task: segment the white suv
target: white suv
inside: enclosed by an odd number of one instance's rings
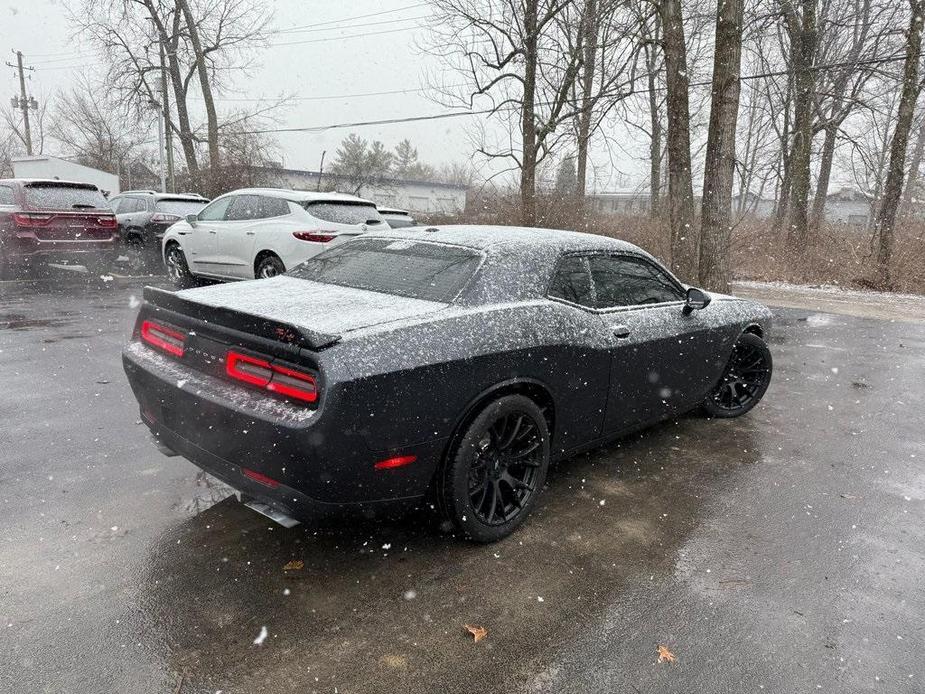
[[[199,212],[170,227],[163,237],[162,250],[168,273],[178,286],[191,286],[198,277],[215,280],[237,280],[270,277],[286,271],[328,248],[371,229],[389,229],[374,203],[346,194],[255,188],[234,191],[217,198]]]

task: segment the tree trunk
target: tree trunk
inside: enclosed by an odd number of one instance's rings
[[[671,267],[682,280],[696,280],[699,272],[699,241],[697,231],[694,226],[694,209],[690,146],[689,81],[681,0],[663,0],[659,7],[663,32],[666,70],[667,102],[667,126],[669,219],[671,230]]]
[[[920,170],[925,149],[925,122],[919,128],[915,146],[909,168],[908,177],[904,190],[903,199],[900,213],[902,217],[909,217],[913,215],[915,211],[915,202],[914,198],[916,193],[915,189],[918,183]]]
[[[190,41],[196,58],[198,74],[207,117],[207,129],[210,166],[210,172],[207,183],[209,195],[214,195],[218,193],[220,176],[219,172],[220,162],[220,155],[218,137],[218,121],[208,73],[208,69],[198,31],[197,25],[188,0],[176,0],[178,6],[181,10],[186,20]]]
[[[905,173],[905,157],[917,99],[921,87],[918,76],[918,65],[921,55],[923,8],[923,0],[909,0],[912,13],[907,38],[902,90],[891,147],[889,166],[876,224],[876,232],[879,239],[877,257],[880,283],[887,288],[893,287],[890,271],[894,242],[894,229]]]
[[[705,164],[701,213],[701,224],[699,258],[699,281],[705,288],[726,293],[729,286],[732,187],[735,170],[735,142],[740,93],[741,44],[744,0],[719,0],[717,11],[711,110]]]
[[[833,163],[839,124],[829,123],[825,130],[825,135],[820,160],[820,165],[813,205],[812,216],[812,229],[817,230],[825,220],[825,208]]]
[[[597,0],[586,0],[582,22],[584,49],[581,83],[582,95],[582,109],[579,120],[577,159],[577,171],[576,198],[579,223],[584,223],[588,150],[593,109],[592,94],[596,69],[597,32]]]
[[[661,169],[662,153],[662,124],[658,98],[657,69],[654,50],[647,46],[646,54],[651,131],[650,150],[650,217],[654,219],[658,218],[660,214]],[[658,25],[656,25],[656,35],[654,39],[658,40]]]
[[[816,22],[816,0],[800,0],[801,12],[798,17],[790,1],[786,2],[791,46],[791,62],[795,79],[794,120],[794,134],[790,160],[790,180],[788,240],[794,248],[804,246],[807,238],[809,198],[811,183],[811,150],[813,134],[814,96],[815,79],[812,70],[817,45]]]
[[[520,187],[521,205],[521,221],[524,226],[534,226],[536,222],[536,190],[535,185],[537,158],[535,110],[535,100],[538,39],[537,35],[538,17],[538,0],[528,0],[525,4],[524,29],[524,75],[522,121],[522,154]]]

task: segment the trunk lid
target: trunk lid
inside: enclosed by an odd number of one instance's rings
[[[423,316],[446,308],[447,304],[322,283],[286,276],[279,276],[274,278],[211,286],[181,291],[176,294],[177,298],[219,311],[228,311],[261,319],[268,322],[293,326],[300,332],[340,338],[351,331],[390,322]],[[209,312],[201,308],[203,315]],[[309,339],[309,343],[320,341]]]

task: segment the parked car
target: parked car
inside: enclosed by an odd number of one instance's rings
[[[418,223],[409,212],[401,209],[378,207],[378,210],[385,222],[389,224],[390,228],[395,229],[416,226]]]
[[[282,273],[326,249],[337,245],[370,229],[387,227],[373,203],[351,195],[256,188],[235,191],[219,197],[195,215],[191,214],[168,230],[163,239],[163,256],[170,275],[179,287],[190,286],[199,278],[215,280],[236,280],[272,277]]]
[[[63,262],[84,265],[92,272],[107,272],[117,256],[118,246],[117,222],[103,194],[95,185],[71,181],[28,179],[1,179],[0,184],[0,278],[15,278],[26,269],[52,262]]]
[[[550,463],[697,407],[714,417],[736,417],[749,411],[762,398],[771,378],[772,358],[764,339],[770,324],[770,311],[756,303],[684,286],[651,256],[629,243],[591,234],[533,229],[451,226],[369,234],[315,256],[288,274],[268,280],[169,292],[148,287],[123,363],[144,420],[164,450],[179,453],[283,518],[307,518],[345,507],[370,512],[432,498],[461,531],[476,541],[496,541],[515,529],[536,504]]]
[[[190,214],[197,214],[210,200],[197,194],[182,194],[160,193],[151,190],[123,191],[110,199],[110,205],[115,212],[118,221],[123,253],[128,256],[131,269],[137,271],[143,271],[160,264],[162,239],[167,229]]]

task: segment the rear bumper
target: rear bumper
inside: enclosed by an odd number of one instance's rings
[[[118,237],[114,235],[108,239],[78,240],[42,240],[32,235],[24,235],[20,234],[7,239],[3,245],[3,252],[8,262],[14,263],[35,260],[72,259],[77,260],[91,256],[97,257],[117,254],[118,248]]]
[[[161,443],[233,487],[289,515],[300,517],[326,516],[344,509],[377,514],[419,502],[428,492],[446,441],[435,440],[393,451],[376,451],[368,443],[366,422],[357,422],[350,409],[336,408],[328,399],[319,410],[307,411],[283,401],[271,400],[263,393],[187,367],[175,359],[163,356],[138,342],[129,343],[123,354],[124,369],[140,407],[142,418]],[[376,471],[374,463],[397,454],[418,456],[416,462],[400,468]],[[245,468],[279,484],[272,488],[245,476]]]

